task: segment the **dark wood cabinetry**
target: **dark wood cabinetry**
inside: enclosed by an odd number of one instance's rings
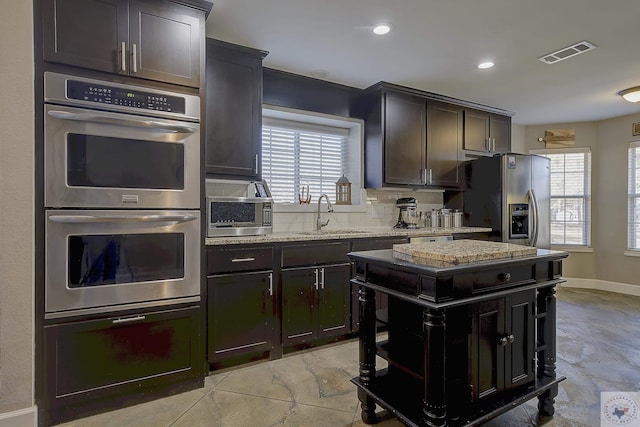
[[[534,381],[534,350],[535,337],[534,333],[535,319],[534,309],[536,296],[535,291],[524,291],[504,298],[486,301],[473,305],[470,310],[472,319],[470,355],[470,379],[472,400],[477,400]]]
[[[262,60],[266,56],[266,52],[207,38],[206,43],[206,144],[205,171],[207,175],[239,179],[257,180],[261,175],[262,93]]]
[[[432,97],[427,93],[382,82],[365,90],[364,94],[354,105],[353,114],[365,120],[365,185],[370,188],[399,185],[414,187],[430,186],[443,187],[459,187],[460,181],[458,166],[463,159],[463,107],[455,104],[441,101]]]
[[[210,9],[211,4],[202,0],[201,9],[161,0],[43,0],[43,60],[107,72],[187,86],[200,87],[200,82],[205,13]]]
[[[427,175],[427,181],[430,185],[455,187],[460,184],[459,170],[458,165],[463,159],[462,149],[463,137],[463,108],[455,105],[434,101],[427,101],[427,142],[428,146],[426,163]]]
[[[348,334],[351,330],[350,290],[348,284],[351,274],[351,266],[346,255],[349,251],[350,243],[346,242],[322,243],[288,246],[282,247],[282,346],[287,347],[297,344],[310,342],[320,339]]]
[[[194,307],[145,312],[88,320],[73,321],[45,326],[44,331],[47,353],[43,366],[49,374],[45,376],[45,388],[51,411],[63,407],[62,411],[55,411],[51,419],[72,417],[76,405],[87,405],[99,399],[111,398],[128,393],[133,393],[191,379],[203,381],[200,317],[200,307]]]
[[[274,294],[273,247],[257,247],[255,248],[209,249],[207,255],[208,329],[207,333],[208,343],[208,361],[213,364],[227,359],[243,356],[264,357],[274,345]]]
[[[561,274],[561,260],[568,255],[563,252],[539,250],[535,256],[437,267],[423,263],[404,262],[394,258],[391,251],[352,253],[350,257],[364,266],[350,283],[359,288],[360,308],[360,374],[352,381],[358,386],[363,422],[372,424],[376,421],[375,404],[381,405],[409,426],[479,425],[535,397],[539,400],[540,415],[553,415],[558,383],[566,378],[555,375],[555,286],[563,281]],[[386,339],[376,335],[375,302],[380,294],[387,294],[389,301],[388,335]],[[376,355],[388,360],[388,369],[376,370]]]
[[[464,149],[467,150],[486,154],[505,153],[510,151],[511,141],[511,118],[507,116],[470,109],[466,109],[464,113]]]

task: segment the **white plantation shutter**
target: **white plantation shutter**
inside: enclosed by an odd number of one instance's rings
[[[640,250],[640,141],[636,141],[629,144],[628,157],[628,250]]]
[[[590,246],[591,202],[591,156],[589,148],[567,148],[569,149],[534,150],[530,152],[550,158],[551,162],[551,210],[550,214],[551,238],[551,245]]]
[[[284,203],[298,203],[298,196],[307,185],[314,201],[323,193],[327,194],[331,200],[335,203],[335,184],[345,169],[348,130],[344,129],[277,119],[264,118],[262,132],[262,177],[268,184],[275,202]]]

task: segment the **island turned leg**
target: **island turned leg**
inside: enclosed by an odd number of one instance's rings
[[[553,286],[540,289],[537,297],[538,313],[546,313],[546,316],[542,319],[542,325],[539,324],[538,333],[538,341],[540,345],[544,345],[542,349],[538,354],[537,377],[543,379],[556,379],[556,290]],[[554,386],[539,396],[538,411],[540,416],[553,416],[555,411],[554,407],[555,399],[558,393],[558,385]]]
[[[375,291],[360,286],[359,291],[360,328],[359,333],[359,379],[362,384],[367,387],[375,380],[376,368],[376,314]],[[363,422],[367,424],[375,424],[377,421],[375,410],[375,402],[363,389],[358,389],[358,397],[361,403],[361,417]]]
[[[425,376],[424,385],[424,405],[423,409],[424,425],[432,427],[442,427],[447,425],[447,412],[445,396],[445,320],[445,311],[440,309],[423,309],[424,367]]]

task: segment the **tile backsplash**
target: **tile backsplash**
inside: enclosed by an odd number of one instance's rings
[[[325,200],[322,201],[321,212],[323,221],[330,220],[324,230],[345,229],[380,228],[392,228],[398,220],[398,210],[395,206],[396,199],[403,197],[416,197],[418,211],[427,211],[443,207],[443,192],[432,192],[392,190],[362,190],[366,195],[367,204],[360,206],[334,206],[334,212],[328,214]],[[275,206],[273,217],[273,232],[295,232],[315,230],[317,214],[317,199],[314,199],[310,205],[301,206],[295,205],[288,207]]]

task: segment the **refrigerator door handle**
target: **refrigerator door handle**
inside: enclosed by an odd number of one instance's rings
[[[534,190],[529,190],[528,193],[530,205],[532,201],[532,211],[531,209],[532,217],[533,229],[531,235],[530,241],[531,245],[535,247],[537,245],[539,226],[538,222],[539,220],[539,214],[538,209],[539,211],[538,203],[535,194]]]

